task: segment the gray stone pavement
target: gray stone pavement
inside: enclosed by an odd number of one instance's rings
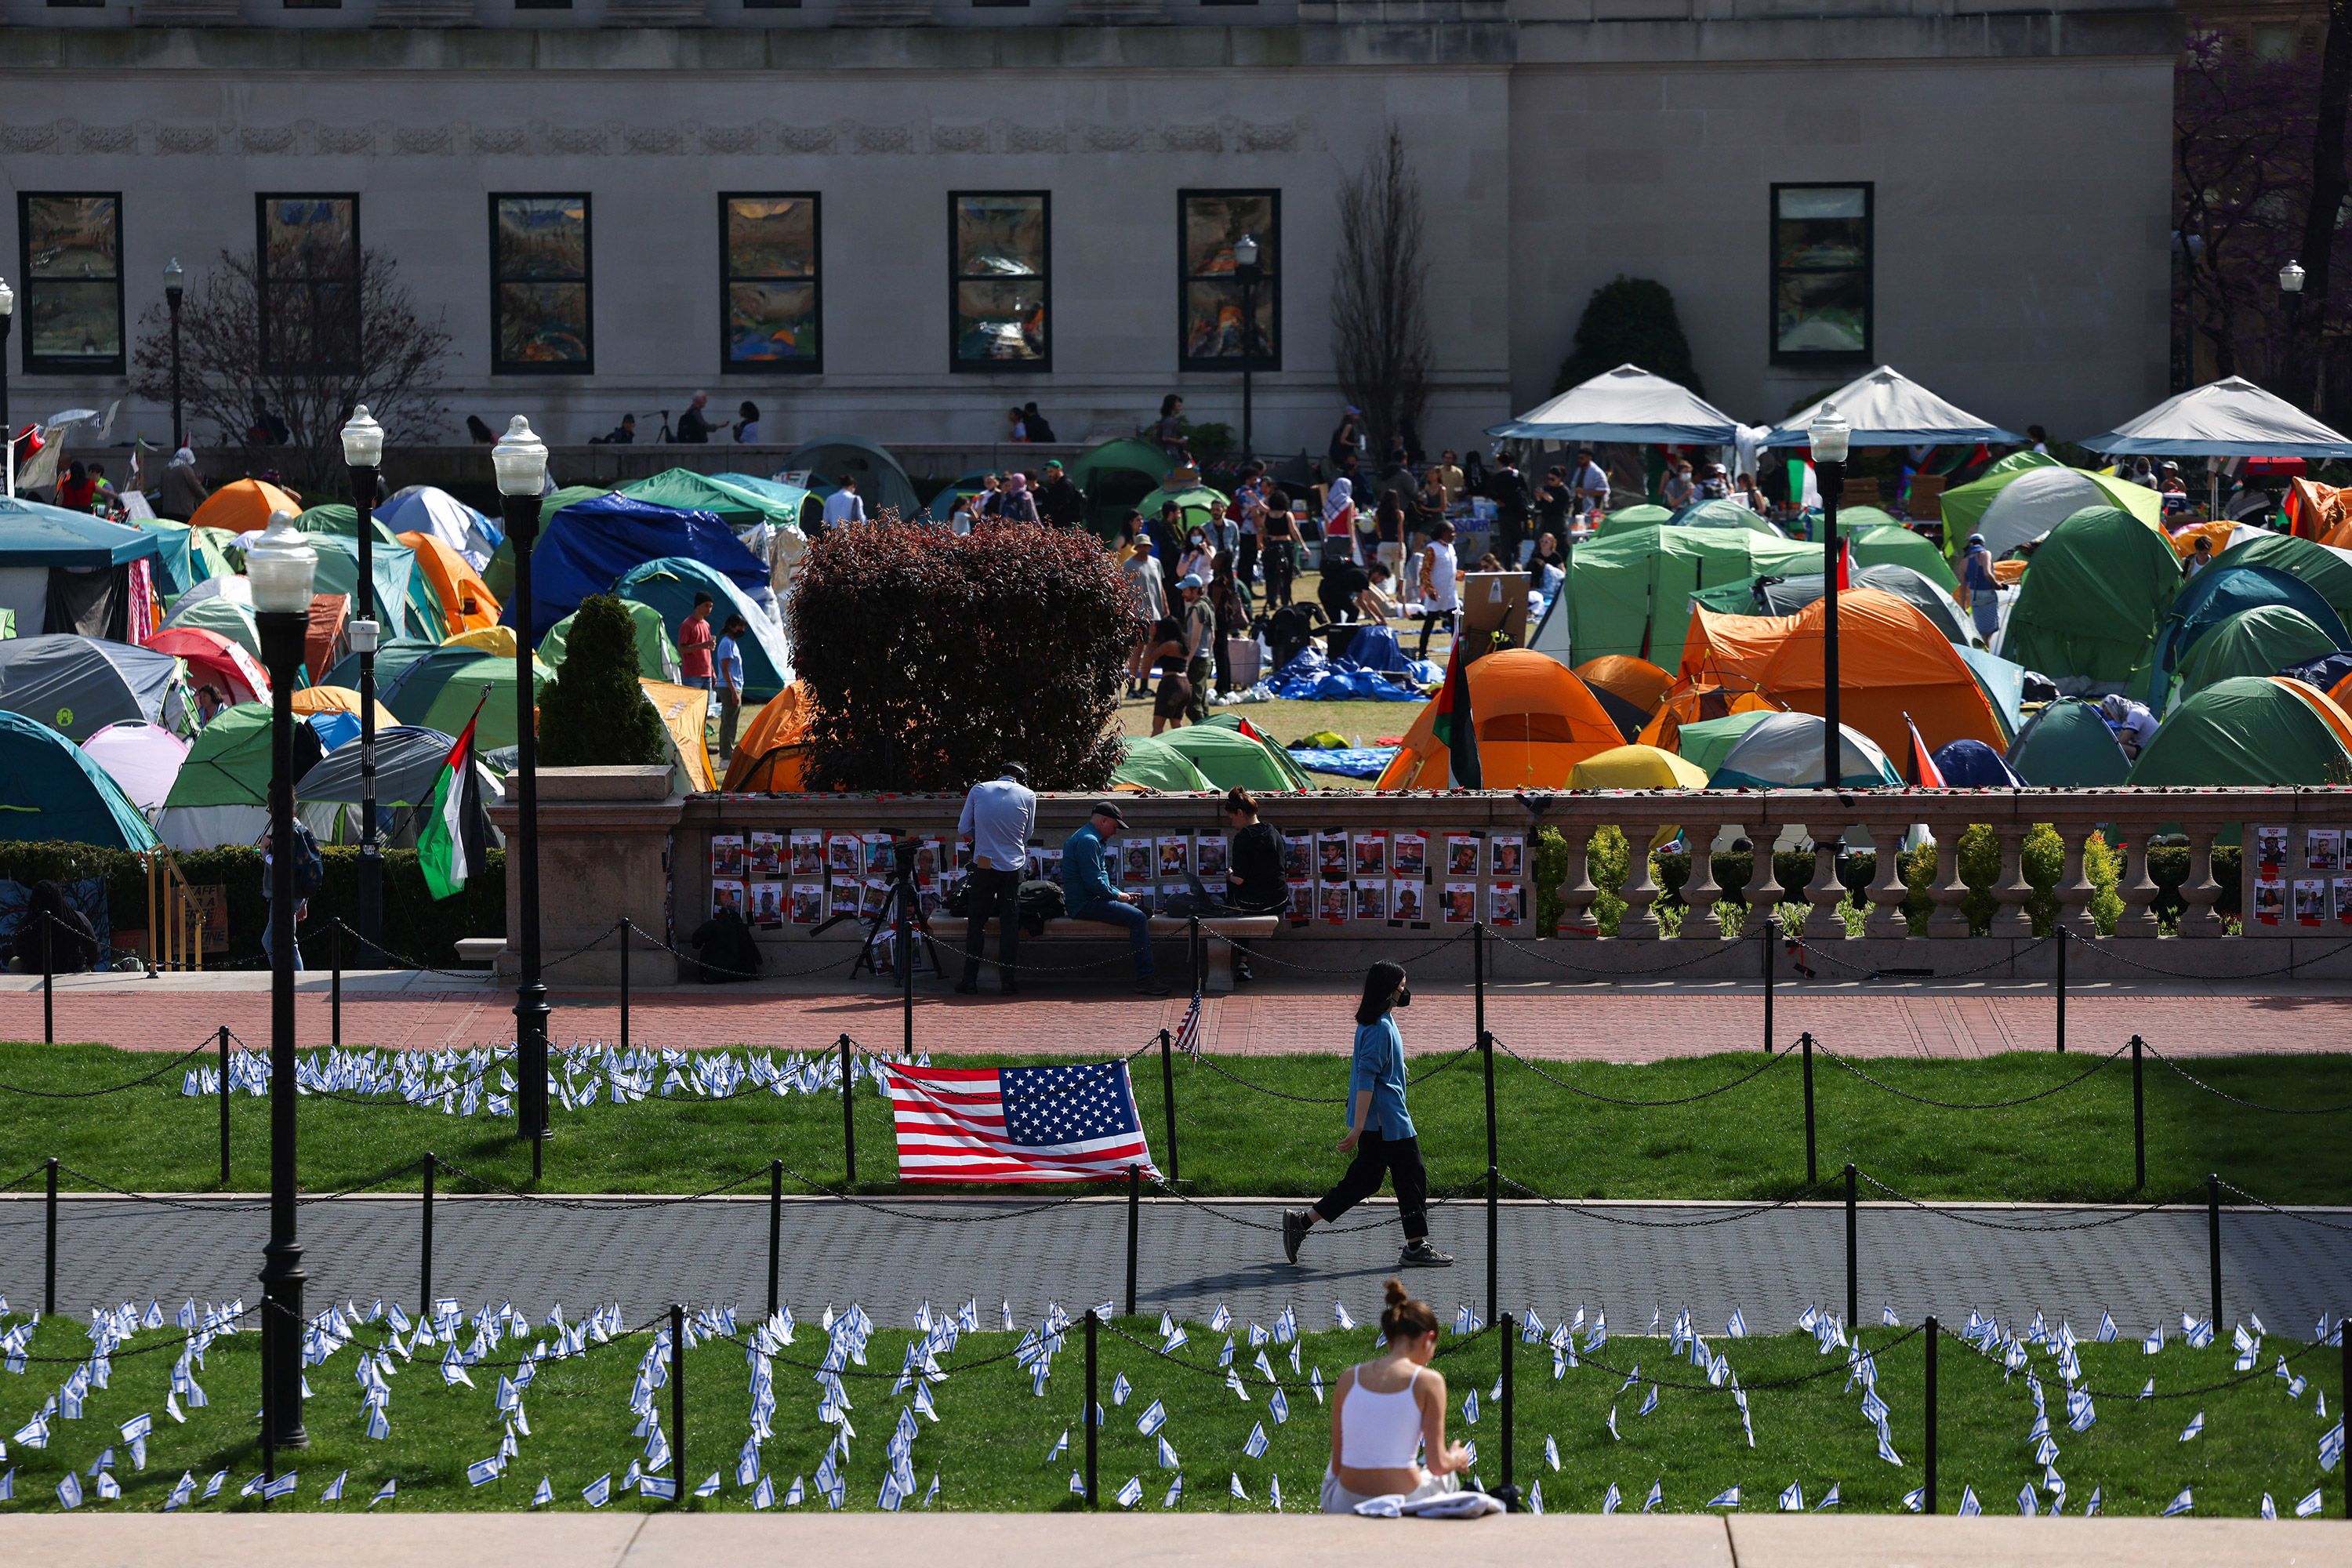
[[[2108,1310],[2126,1335],[2205,1307],[2209,1262],[2204,1212],[1958,1205],[1936,1212],[1865,1203],[1857,1216],[1859,1305],[1870,1323],[1890,1304],[1906,1324],[1933,1310],[1956,1323],[1972,1308],[2011,1319],[2041,1311],[2087,1334]],[[1502,1304],[1544,1315],[1603,1309],[1618,1332],[1644,1331],[1655,1308],[1720,1326],[1736,1306],[1759,1331],[1788,1326],[1808,1303],[1843,1303],[1843,1206],[1504,1204],[1499,1215]],[[803,1317],[856,1301],[882,1323],[910,1323],[919,1301],[955,1305],[976,1295],[992,1327],[1004,1300],[1027,1323],[1053,1300],[1071,1310],[1123,1295],[1128,1208],[1115,1198],[1076,1201],[1012,1218],[1020,1202],[892,1199],[885,1205],[793,1198],[783,1206],[782,1295]],[[492,1197],[442,1197],[435,1206],[435,1289],[470,1304],[509,1299],[530,1312],[617,1299],[632,1316],[670,1302],[765,1304],[768,1218],[765,1198],[584,1207]],[[1393,1205],[1375,1202],[1309,1239],[1299,1267],[1283,1258],[1276,1225],[1279,1205],[1237,1200],[1209,1206],[1147,1200],[1139,1212],[1139,1310],[1202,1320],[1222,1301],[1244,1320],[1270,1321],[1287,1302],[1308,1329],[1331,1325],[1335,1300],[1369,1322],[1397,1258]],[[58,1306],[79,1316],[99,1302],[254,1298],[268,1215],[253,1199],[174,1198],[173,1205],[70,1196],[60,1199]],[[2352,1309],[2352,1212],[2225,1210],[2221,1234],[2225,1317],[2259,1314],[2272,1332],[2305,1338],[2321,1312]],[[413,1196],[337,1198],[304,1205],[300,1222],[313,1299],[417,1299],[421,1202]],[[1477,1204],[1450,1204],[1433,1214],[1433,1235],[1460,1263],[1411,1282],[1443,1310],[1485,1297],[1485,1213]],[[0,1289],[20,1310],[39,1298],[45,1227],[38,1196],[0,1201]]]

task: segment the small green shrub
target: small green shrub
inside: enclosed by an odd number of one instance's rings
[[[583,602],[572,622],[562,666],[539,694],[539,762],[545,766],[651,764],[667,761],[668,750],[662,720],[639,682],[640,667],[634,626],[621,600],[611,595],[593,595]]]

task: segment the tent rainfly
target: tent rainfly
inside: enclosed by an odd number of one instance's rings
[[[1922,387],[1889,366],[1883,365],[1777,425],[1763,437],[1761,445],[1768,447],[1806,447],[1811,443],[1810,426],[1824,403],[1832,404],[1851,426],[1850,443],[1854,447],[1969,443],[2020,443],[2023,438],[2015,432],[1989,423]]]
[[[2241,376],[2231,376],[2178,395],[2113,430],[2084,440],[2082,446],[2113,456],[2253,457],[2352,458],[2352,441]]]
[[[1739,435],[1737,422],[1684,386],[1629,363],[1572,387],[1513,420],[1487,428],[1487,435],[1504,439],[1721,446],[1732,445]]]

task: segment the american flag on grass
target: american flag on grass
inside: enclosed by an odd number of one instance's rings
[[[887,1091],[892,1099],[900,1180],[908,1182],[973,1183],[1085,1181],[1123,1176],[1130,1163],[1156,1175],[1124,1061],[993,1069],[973,1069],[885,1064]]]
[[[1174,1049],[1191,1058],[1197,1058],[1201,1047],[1201,1030],[1202,998],[1200,991],[1196,989],[1174,1035],[1172,1043]]]

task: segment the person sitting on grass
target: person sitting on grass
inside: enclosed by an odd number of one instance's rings
[[[1360,1504],[1377,1498],[1394,1498],[1402,1503],[1462,1490],[1461,1476],[1472,1462],[1465,1447],[1445,1440],[1448,1393],[1445,1379],[1430,1366],[1437,1349],[1440,1324],[1428,1303],[1411,1298],[1399,1279],[1386,1280],[1381,1326],[1385,1343],[1381,1354],[1342,1373],[1335,1385],[1331,1405],[1331,1457],[1321,1484],[1320,1505],[1325,1514],[1353,1513]],[[1425,1449],[1427,1464],[1416,1462]]]

